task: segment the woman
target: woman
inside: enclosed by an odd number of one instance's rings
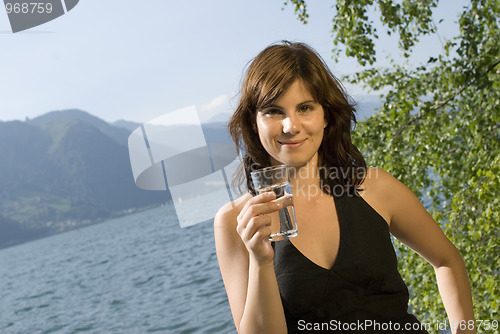
[[[425,333],[417,319],[407,312],[408,291],[399,274],[389,232],[417,252],[435,268],[439,288],[450,322],[454,323],[473,319],[472,303],[467,274],[461,256],[410,190],[385,171],[366,167],[363,157],[350,141],[351,122],[355,122],[354,110],[340,84],[317,54],[305,44],[284,42],[266,48],[251,62],[242,87],[239,105],[229,123],[229,129],[238,149],[243,146],[245,154],[240,180],[245,179],[248,193],[221,208],[215,218],[215,237],[218,260],[235,324],[239,333],[276,333],[354,331],[365,332],[385,332],[397,331]],[[298,227],[298,237],[272,243],[268,240],[271,225],[277,223],[275,214],[283,205],[272,192],[256,195],[249,174],[253,169],[280,164],[288,164]]]

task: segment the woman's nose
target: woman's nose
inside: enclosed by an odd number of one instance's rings
[[[299,120],[294,116],[287,116],[287,117],[283,119],[283,132],[286,133],[296,134],[296,133],[300,132],[300,127]]]

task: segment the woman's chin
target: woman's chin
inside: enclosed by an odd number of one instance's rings
[[[317,153],[316,153],[308,159],[306,156],[302,155],[303,154],[299,155],[288,154],[285,156],[271,156],[271,164],[274,165],[281,165],[283,164],[289,166],[289,167],[298,168],[304,167],[311,163],[316,164],[317,162]]]
[[[303,167],[307,165],[307,160],[306,162],[302,161],[293,161],[287,160],[289,161],[284,161],[279,164],[284,164],[288,166],[289,167],[295,168],[299,168]]]
[[[284,164],[290,167],[297,168],[305,167],[306,166],[311,163],[315,164],[315,157],[312,157],[312,158],[308,160],[304,159],[287,159],[275,160],[278,161],[282,161],[278,163],[280,164]]]

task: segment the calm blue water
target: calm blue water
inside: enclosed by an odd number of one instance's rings
[[[165,206],[6,249],[0,250],[0,333],[7,333],[235,333],[234,327],[216,258],[213,234],[213,224],[205,223],[182,229],[178,225],[172,206]]]

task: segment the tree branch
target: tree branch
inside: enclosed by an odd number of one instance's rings
[[[498,61],[490,66],[485,73],[486,74],[492,70],[498,65],[500,64],[500,60],[498,60]]]
[[[412,119],[405,124],[400,127],[396,132],[395,137],[399,138],[400,137],[401,137],[403,131],[410,126],[414,124],[419,120],[423,118],[423,116],[427,114],[426,113],[420,112],[418,114],[412,117]],[[465,86],[458,90],[456,92],[446,99],[442,101],[440,101],[431,106],[430,109],[435,110],[436,110],[442,107],[451,101],[457,96],[461,94],[466,88],[468,86]],[[486,74],[493,70],[496,66],[500,64],[500,60],[496,61],[496,62],[489,66],[485,73]]]
[[[401,137],[403,131],[410,126],[414,124],[419,120],[423,118],[427,113],[420,111],[418,114],[413,116],[407,123],[403,125],[397,130],[395,135],[397,138]],[[464,87],[457,91],[448,98],[442,101],[440,101],[431,106],[430,109],[435,110],[436,110],[442,107],[451,101],[457,96],[459,95],[465,90],[466,86],[464,86]]]

